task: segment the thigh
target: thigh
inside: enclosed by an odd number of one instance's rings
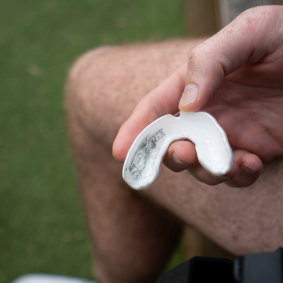
[[[161,204],[176,215],[186,223],[192,225],[221,246],[235,254],[242,254],[263,251],[274,250],[283,245],[283,227],[282,223],[283,209],[282,205],[283,199],[282,183],[283,165],[282,160],[277,160],[272,163],[267,165],[259,179],[252,185],[246,188],[240,188],[230,187],[224,184],[217,185],[212,187],[199,182],[187,173],[189,172],[175,173],[164,167],[158,181],[148,191],[144,192],[148,197]]]

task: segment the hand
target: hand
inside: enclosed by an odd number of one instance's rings
[[[187,168],[199,180],[211,185],[225,182],[233,186],[247,186],[254,182],[259,175],[264,161],[268,162],[283,154],[283,133],[282,129],[283,113],[283,6],[264,6],[250,9],[242,14],[218,33],[195,48],[191,53],[188,60],[187,69],[185,64],[143,99],[138,104],[130,117],[122,126],[115,140],[113,147],[113,155],[118,160],[123,161],[132,142],[142,129],[154,120],[161,116],[169,113],[173,114],[177,112],[178,108],[183,111],[207,111],[215,117],[226,132],[230,143],[234,151],[234,161],[232,170],[225,176],[220,177],[212,176],[198,164],[196,153],[193,144],[188,141],[181,141],[173,143],[168,150],[164,161],[167,166],[176,172]]]

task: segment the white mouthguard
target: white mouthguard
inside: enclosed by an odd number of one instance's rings
[[[180,112],[180,115],[176,117],[170,114],[160,117],[145,128],[136,138],[128,152],[123,168],[123,177],[128,185],[137,190],[144,189],[151,185],[157,178],[159,173],[162,160],[169,146],[173,141],[187,139],[191,141],[195,144],[196,151],[199,162],[202,166],[212,174],[218,176],[226,174],[231,170],[233,158],[232,151],[224,131],[213,117],[209,114],[205,112]]]

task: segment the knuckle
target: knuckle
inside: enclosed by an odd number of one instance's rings
[[[268,22],[271,18],[271,21],[274,17],[270,16],[275,12],[276,14],[277,10],[274,7],[270,6],[258,6],[256,7],[252,7],[246,10],[242,13],[239,16],[236,20],[237,21],[235,22],[240,21],[245,25],[247,29],[251,28],[255,26],[261,26],[263,22]]]
[[[192,72],[197,71],[202,65],[203,63],[209,55],[211,50],[211,48],[208,42],[206,41],[205,41],[194,48],[190,53],[188,57],[188,67],[191,73]]]
[[[199,61],[200,53],[200,49],[202,49],[198,46],[194,48],[189,55],[188,60],[189,67],[192,68],[193,66],[197,66]]]

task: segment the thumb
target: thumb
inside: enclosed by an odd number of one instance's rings
[[[270,34],[270,27],[273,23],[272,10],[271,6],[266,6],[250,9],[243,13],[232,22],[219,32],[193,49],[188,60],[186,85],[179,103],[179,109],[183,111],[196,111],[202,108],[207,102],[211,96],[215,93],[222,82],[225,76],[236,70],[244,64],[253,64],[259,62],[270,50],[270,40],[275,41]]]

